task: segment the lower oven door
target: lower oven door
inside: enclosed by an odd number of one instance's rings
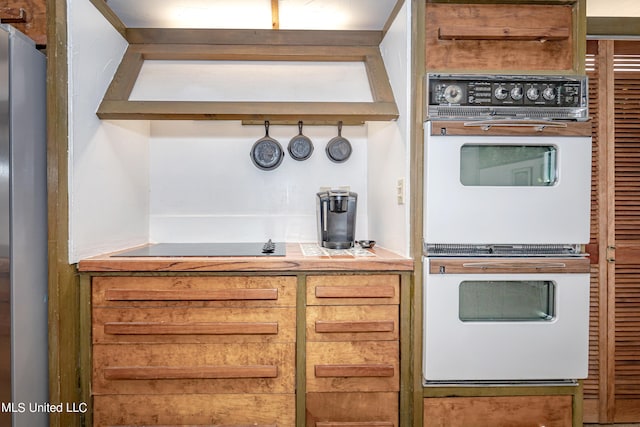
[[[427,382],[494,381],[551,381],[586,378],[588,371],[589,280],[588,259],[501,259],[497,260],[477,259],[444,259],[431,258],[426,261],[424,284],[424,378]]]

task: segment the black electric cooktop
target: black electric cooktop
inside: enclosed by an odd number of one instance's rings
[[[113,255],[115,257],[222,257],[285,256],[285,242],[266,242],[200,243],[162,243],[154,244]]]

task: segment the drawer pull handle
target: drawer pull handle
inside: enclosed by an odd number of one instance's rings
[[[394,332],[394,321],[390,320],[368,321],[329,321],[317,320],[315,323],[315,329],[316,333],[335,333],[366,332]]]
[[[394,377],[394,366],[389,364],[350,364],[348,365],[315,365],[315,376],[318,377]]]
[[[278,335],[278,322],[218,322],[196,323],[167,323],[145,322],[110,322],[104,324],[104,333],[112,335]]]
[[[317,427],[394,427],[394,422],[374,421],[350,422],[334,422],[328,421],[330,422],[316,422],[315,425]]]
[[[393,298],[395,295],[395,290],[393,286],[361,286],[357,287],[353,286],[318,286],[316,289],[315,294],[317,298]]]
[[[242,300],[278,300],[278,288],[272,289],[231,289],[209,290],[151,290],[129,289],[111,289],[105,291],[105,299],[109,301],[143,301],[147,300],[154,301],[219,301]]]
[[[486,26],[480,27],[444,26],[439,28],[438,37],[441,40],[505,40],[528,41],[567,40],[570,35],[569,28],[557,28],[551,27],[547,28],[505,27],[496,27]]]
[[[178,379],[227,379],[250,378],[276,378],[278,375],[278,367],[271,365],[251,365],[249,366],[208,366],[186,367],[112,367],[104,368],[104,378],[108,380],[155,380]]]

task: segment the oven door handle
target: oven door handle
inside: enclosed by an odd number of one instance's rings
[[[484,120],[468,122],[463,123],[465,127],[478,127],[482,130],[487,131],[491,129],[491,127],[531,127],[535,130],[541,132],[547,127],[560,128],[566,128],[567,124],[562,122],[558,122],[550,120],[528,120],[524,119],[520,120],[516,119],[507,119],[503,120]]]
[[[560,262],[548,262],[534,263],[504,262],[470,262],[462,264],[463,268],[488,269],[500,268],[507,269],[557,269],[562,269],[567,267],[566,263]]]

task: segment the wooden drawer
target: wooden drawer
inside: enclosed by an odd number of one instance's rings
[[[130,276],[128,277],[94,277],[92,281],[92,303],[94,307],[171,307],[180,306],[203,307],[265,307],[286,306],[295,307],[297,278],[286,276],[184,276],[158,277]]]
[[[283,308],[242,308],[146,307],[144,308],[93,308],[92,333],[93,343],[227,343],[258,342],[296,342],[296,311],[295,307]]]
[[[368,305],[391,304],[399,304],[400,277],[396,275],[329,275],[325,276],[307,276],[307,305]]]
[[[427,71],[440,70],[492,71],[500,70],[502,72],[524,70],[557,72],[562,71],[570,71],[577,72],[576,64],[581,63],[582,58],[578,58],[578,41],[574,32],[577,25],[577,5],[563,4],[550,5],[502,4],[480,4],[470,1],[466,4],[427,3],[425,29],[426,67]]]
[[[144,425],[183,426],[216,426],[289,427],[295,426],[295,394],[229,394],[223,395],[201,394],[178,394],[176,395],[140,395],[96,396],[94,400],[94,411],[93,418],[95,427]]]
[[[306,325],[306,336],[308,341],[357,341],[380,340],[399,340],[399,334],[398,322],[399,316],[399,305],[366,305],[364,306],[312,306],[307,308]]]
[[[306,364],[307,392],[352,391],[399,391],[399,343],[395,341],[350,341],[348,342],[307,342],[306,349]]]
[[[247,343],[241,344],[99,344],[93,345],[93,394],[165,394],[188,393],[293,393],[295,388],[295,343],[277,343],[273,344]]]
[[[398,425],[398,393],[309,393],[306,397],[306,427],[394,427]]]
[[[500,397],[470,397],[428,398],[424,399],[424,412],[423,427],[464,427],[472,425],[476,427],[572,427],[572,396],[502,396]]]

